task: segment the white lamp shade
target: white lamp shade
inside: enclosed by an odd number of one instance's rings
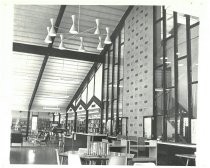
[[[103,47],[101,41],[101,37],[99,35],[99,43],[97,47],[97,51],[98,49],[99,51],[103,50]]]
[[[63,35],[61,33],[61,36],[60,34],[61,42],[59,46],[59,49],[62,50],[66,49],[65,45],[64,47],[63,39]]]
[[[72,15],[72,21],[73,23],[70,29],[69,33],[74,34],[78,34],[78,32],[76,28],[75,23],[76,16],[74,15]]]
[[[83,37],[80,37],[81,43],[79,49],[79,51],[84,52],[85,52],[85,50],[83,42]]]
[[[94,33],[95,35],[99,35],[100,33],[99,27],[100,21],[99,19],[96,19],[96,29]]]
[[[51,28],[47,27],[48,35],[46,37],[44,41],[46,42],[44,43],[52,43],[52,40],[50,36],[49,35],[50,29]]]
[[[47,35],[44,41],[46,42],[44,43],[52,43],[52,40],[50,36],[48,35]]]
[[[51,23],[51,27],[49,32],[49,36],[56,36],[56,33],[54,27],[54,22],[52,18],[50,19]]]
[[[105,39],[104,44],[111,44],[112,43],[110,37],[110,31],[109,27],[106,27],[107,35]]]

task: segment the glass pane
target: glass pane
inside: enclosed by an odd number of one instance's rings
[[[178,54],[177,52],[178,57],[186,56],[187,54],[186,36],[186,16],[185,18],[183,14],[178,14],[177,17],[177,21],[179,26],[178,27],[177,34],[178,32]]]
[[[92,77],[92,78],[88,85],[88,103],[93,96],[94,88],[94,77]]]
[[[102,64],[97,71],[95,75],[95,95],[100,101],[101,99],[102,85]]]
[[[105,57],[105,69],[108,68],[108,52],[106,52]]]
[[[167,65],[166,70],[166,87],[169,87],[174,86],[174,38],[170,38],[172,39],[167,40],[166,51],[167,56],[166,59],[166,67]]]
[[[103,88],[104,98],[104,102],[106,100],[107,96],[107,70],[104,70],[104,84]]]
[[[169,37],[174,34],[173,31],[173,11],[169,10],[166,10],[166,26],[167,24],[166,31],[166,37]]]
[[[183,110],[180,114],[180,116],[179,116],[177,121],[177,125],[178,129],[177,127],[178,135],[178,142],[183,143],[187,143],[186,138],[187,140],[187,135],[189,130],[188,125],[188,118],[186,114],[185,112],[184,114]]]
[[[114,83],[113,87],[114,91],[114,99],[117,98],[117,83],[118,69],[118,65],[115,65],[114,72],[115,70],[114,77]]]
[[[121,43],[125,42],[124,41],[124,26],[121,31]]]
[[[118,63],[118,47],[119,41],[119,37],[118,35],[115,41],[115,63]]]
[[[119,94],[120,94],[119,97],[119,117],[122,117],[123,111],[123,81],[120,81],[119,86],[120,91]]]
[[[167,110],[167,114],[170,116],[174,116],[175,114],[175,92],[174,94],[175,89],[173,88],[171,89],[166,89],[166,100]]]
[[[193,118],[197,118],[197,84],[193,84],[192,87],[192,97],[193,111]]]
[[[167,119],[166,123],[167,121],[167,141],[171,142],[175,142],[175,117],[174,116],[170,116],[170,118],[168,115]]]
[[[157,138],[158,140],[162,140],[163,132],[163,116],[157,116]]]
[[[157,50],[156,54],[158,55],[156,55],[155,66],[157,66],[163,64],[163,54],[162,56],[163,52],[162,42],[163,34],[162,22],[163,21],[159,22],[155,25],[156,27],[156,52]]]
[[[109,83],[112,83],[112,73],[113,59],[113,53],[114,52],[110,51],[110,58],[109,71]]]
[[[121,50],[120,63],[120,79],[124,78],[123,77],[123,72],[124,74],[123,69],[124,65],[123,67],[124,63],[124,54],[123,56],[124,52],[124,45],[125,44],[121,45]]]
[[[183,59],[178,61],[178,97],[179,105],[180,107],[185,109],[185,111],[188,111],[188,89],[187,72],[187,59]]]
[[[156,108],[155,109],[157,110],[157,114],[163,114],[163,90],[162,85],[163,79],[162,81],[163,75],[163,68],[161,67],[155,70],[155,104]]]
[[[81,97],[84,102],[87,103],[87,87],[86,87],[82,94],[82,97]]]
[[[198,35],[199,27],[197,26],[191,29],[191,51],[192,61],[191,59],[192,63],[192,81],[197,81],[198,79],[198,49],[199,41],[198,43],[199,33]]]

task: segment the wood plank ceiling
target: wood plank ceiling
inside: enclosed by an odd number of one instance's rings
[[[74,59],[66,59],[50,56],[47,63],[32,106],[32,111],[43,112],[50,112],[54,110],[44,110],[43,107],[57,107],[61,108],[61,112],[65,112],[65,109],[92,66],[94,62],[92,62]],[[13,42],[47,47],[49,45],[43,42],[47,34],[46,26],[51,26],[50,22],[50,18],[54,18],[56,20],[60,7],[57,5],[15,5],[14,10],[14,25]],[[43,55],[30,54],[19,52],[13,52],[13,79],[15,83],[13,90],[13,105],[12,109],[16,111],[27,111],[30,100],[44,57]],[[100,29],[102,34],[106,34],[105,27],[109,26],[112,33],[128,7],[129,6],[98,6],[82,5],[80,8],[80,23],[79,29],[81,32],[96,26],[95,19],[97,18],[101,20]],[[66,47],[70,50],[78,51],[80,43],[79,39],[72,39],[70,34],[67,34],[72,24],[71,15],[75,14],[78,17],[78,6],[67,6],[60,24],[58,31],[58,33],[64,33],[64,42]],[[84,45],[88,53],[100,54],[100,51],[95,50],[98,44],[98,37],[94,36],[89,37],[84,37]],[[53,44],[53,48],[58,48],[60,41],[60,37],[57,35]],[[93,33],[94,29],[90,32]],[[102,40],[104,40],[103,36]]]

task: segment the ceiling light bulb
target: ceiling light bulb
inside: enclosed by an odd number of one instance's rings
[[[110,37],[110,28],[108,27],[106,27],[107,35],[105,39],[104,44],[111,44],[112,43]]]
[[[52,43],[52,40],[50,36],[49,35],[50,29],[51,28],[47,27],[48,35],[46,37],[44,41],[46,42],[44,43]]]
[[[49,36],[56,36],[56,33],[54,27],[54,23],[53,18],[50,19],[51,23],[51,30],[50,28]]]
[[[97,47],[97,50],[102,51],[103,49],[103,47],[101,41],[101,37],[99,35],[99,43]]]
[[[62,50],[66,49],[63,42],[63,35],[62,34],[60,35],[61,41],[59,47],[60,50]]]
[[[99,27],[100,21],[99,19],[96,19],[96,29],[94,33],[95,35],[99,35],[100,33]]]
[[[71,27],[69,33],[74,34],[78,34],[78,32],[76,28],[75,23],[76,16],[74,15],[72,15],[72,22],[73,22]]]
[[[85,50],[83,42],[83,37],[80,37],[81,43],[79,49],[79,51],[84,52],[85,52]]]

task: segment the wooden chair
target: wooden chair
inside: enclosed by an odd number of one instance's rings
[[[44,138],[40,138],[36,139],[36,142],[40,144],[40,145],[45,144],[43,145],[47,145],[48,141],[49,143],[50,137],[49,133],[45,133]]]

